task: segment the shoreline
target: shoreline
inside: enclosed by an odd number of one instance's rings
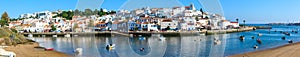
[[[300,47],[299,49],[300,45],[300,42],[295,42],[297,43],[293,43],[280,46],[268,49],[260,50],[249,52],[244,53],[240,54],[230,55],[227,57],[296,57],[300,56]]]
[[[15,53],[17,57],[72,57],[72,55],[67,54],[60,52],[56,51],[55,49],[51,51],[47,51],[42,47],[40,47],[38,42],[27,42],[27,43],[15,45],[16,46],[12,45],[5,48],[2,48],[7,51],[13,52]]]

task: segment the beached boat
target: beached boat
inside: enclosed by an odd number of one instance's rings
[[[5,49],[0,48],[0,57],[16,57],[16,54],[13,52],[3,50]]]

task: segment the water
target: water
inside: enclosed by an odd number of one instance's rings
[[[55,48],[55,50],[72,55],[88,57],[221,57],[248,52],[267,49],[276,47],[288,44],[288,40],[292,40],[296,42],[300,42],[300,33],[292,33],[291,30],[296,30],[300,27],[294,26],[271,26],[274,28],[270,30],[266,29],[245,32],[233,33],[224,34],[210,35],[207,36],[203,35],[190,35],[182,34],[178,37],[165,37],[165,40],[159,40],[159,36],[146,37],[143,39],[144,36],[138,37],[129,37],[125,36],[117,35],[110,37],[103,36],[97,37],[90,35],[92,37],[84,37],[62,38],[33,38],[38,42],[39,42],[41,46]],[[72,51],[77,48],[83,48],[83,54],[77,55]],[[116,45],[113,50],[106,50],[105,46],[109,44],[112,43]],[[291,36],[287,36],[278,31],[287,31],[291,33]],[[219,44],[214,44],[214,39],[218,39],[222,42]],[[238,37],[245,34],[245,39],[241,41]],[[257,43],[255,40],[259,38],[262,42],[262,44]],[[259,47],[257,50],[252,47],[257,44]],[[286,41],[280,38],[286,36]],[[140,48],[145,48],[145,51],[140,51]],[[258,36],[258,33],[263,34],[262,36]],[[255,35],[255,39],[250,38]],[[276,30],[278,32],[273,32]],[[261,26],[263,25],[258,25]]]

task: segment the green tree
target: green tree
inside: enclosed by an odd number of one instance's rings
[[[7,21],[5,20],[0,20],[0,24],[1,26],[8,25]]]
[[[58,16],[64,18],[66,18],[68,20],[72,20],[73,15],[74,17],[74,12],[70,11],[63,11],[62,13],[57,15]]]
[[[236,22],[240,21],[238,20],[240,19],[236,18]]]
[[[105,13],[101,7],[99,14],[99,16],[101,16],[106,15],[106,11]]]
[[[93,15],[98,15],[99,14],[99,10],[97,9],[95,9],[93,13]]]
[[[199,21],[199,19],[197,15],[195,18],[196,21]]]
[[[6,20],[8,23],[10,20],[10,19],[7,13],[8,12],[4,12],[1,17],[1,19]]]
[[[90,9],[85,9],[84,14],[85,12],[85,16],[89,16],[93,14],[93,11]]]
[[[74,12],[75,17],[76,16],[80,16],[80,12],[81,13],[77,8]]]
[[[51,30],[55,31],[57,28],[53,25],[51,25]]]

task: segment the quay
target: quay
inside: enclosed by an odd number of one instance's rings
[[[59,35],[57,36],[61,37],[68,34],[72,35],[87,36],[93,35],[98,36],[112,36],[112,34],[114,34],[126,36],[130,36],[130,34],[139,35],[151,36],[151,34],[160,34],[164,36],[173,36],[188,35],[205,35],[220,34],[230,33],[241,32],[254,30],[257,28],[253,27],[244,27],[246,28],[235,29],[219,30],[210,30],[194,31],[159,31],[155,32],[143,31],[131,31],[127,32],[113,31],[109,31],[93,32],[73,32],[57,33],[52,32],[44,33],[21,33],[25,36],[29,36],[27,35],[31,34],[36,37],[42,37],[40,36],[45,35],[47,37],[54,35]]]

